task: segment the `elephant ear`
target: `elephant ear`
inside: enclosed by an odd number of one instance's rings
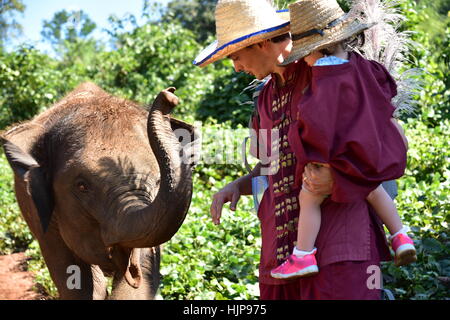
[[[42,168],[32,156],[22,150],[16,145],[10,141],[2,139],[3,146],[7,160],[16,175],[26,183],[28,192],[31,196],[38,213],[38,214],[44,233],[47,231],[53,210],[54,203],[51,191],[50,182],[46,178]]]
[[[184,163],[189,163],[193,167],[199,162],[201,154],[201,133],[200,129],[183,121],[174,118],[170,118],[171,127],[177,137],[180,141],[182,149],[182,155]],[[178,130],[182,129],[182,131]]]

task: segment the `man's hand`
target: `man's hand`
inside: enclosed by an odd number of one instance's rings
[[[239,199],[241,195],[237,181],[234,181],[229,184],[216,193],[213,197],[213,201],[211,205],[210,210],[213,222],[216,225],[220,224],[221,213],[224,204],[231,201],[230,209],[234,211],[236,210],[236,206]]]
[[[329,164],[324,164],[308,163],[305,167],[303,175],[303,186],[309,191],[315,194],[324,195],[328,195],[332,193],[333,181]]]

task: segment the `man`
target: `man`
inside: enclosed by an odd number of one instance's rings
[[[303,60],[294,62],[285,67],[279,66],[292,50],[292,42],[286,34],[288,26],[275,12],[268,2],[259,0],[219,0],[216,9],[216,27],[218,40],[201,52],[194,63],[202,67],[225,57],[231,58],[236,72],[246,72],[261,80],[271,74],[258,99],[257,115],[252,122],[258,136],[259,145],[251,148],[260,159],[266,155],[279,154],[275,160],[271,159],[269,168],[259,163],[251,173],[227,185],[212,198],[211,213],[214,223],[219,224],[224,203],[231,202],[231,211],[235,209],[240,196],[252,194],[251,178],[259,175],[262,168],[269,171],[268,180],[269,187],[265,192],[258,210],[258,217],[261,222],[262,245],[259,271],[260,299],[380,299],[380,288],[370,289],[367,285],[369,267],[376,265],[389,254],[382,228],[365,201],[354,203],[335,203],[328,199],[322,204],[322,226],[315,244],[321,253],[317,258],[321,271],[318,276],[290,281],[270,277],[270,270],[278,265],[292,252],[297,234],[296,228],[299,215],[298,196],[302,183],[309,191],[325,195],[332,192],[332,176],[330,170],[324,167],[317,168],[309,166],[304,169],[297,167],[291,138],[293,119],[291,114],[309,84],[311,70]],[[259,129],[274,130],[280,134],[274,139]]]

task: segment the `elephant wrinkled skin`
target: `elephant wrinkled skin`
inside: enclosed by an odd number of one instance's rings
[[[173,93],[175,88],[168,88],[160,93],[148,111],[133,102],[110,95],[92,83],[83,83],[56,104],[30,121],[14,126],[2,135],[2,143],[7,158],[14,172],[16,197],[23,216],[39,244],[46,263],[61,299],[154,299],[159,283],[160,245],[170,239],[180,227],[188,210],[192,195],[192,146],[197,139],[196,131],[188,124],[170,117],[170,112],[178,103],[178,99]],[[68,285],[71,267],[77,266],[80,274],[79,285],[75,287]],[[176,134],[178,130],[187,130],[192,141],[180,141]],[[112,293],[107,293],[105,276],[114,276]]]

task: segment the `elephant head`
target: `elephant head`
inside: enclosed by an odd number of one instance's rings
[[[139,255],[135,248],[156,247],[170,239],[178,230],[185,218],[192,196],[192,166],[191,155],[197,136],[193,127],[181,121],[171,118],[170,113],[178,103],[174,87],[163,90],[157,97],[148,111],[133,102],[112,96],[90,83],[85,83],[52,107],[30,121],[12,128],[3,135],[2,140],[6,156],[15,174],[16,194],[23,216],[42,246],[48,232],[57,230],[66,245],[78,257],[91,264],[98,265],[104,270],[115,270],[117,265],[128,263],[128,268],[119,267],[126,273],[130,285],[139,286],[138,282],[131,280],[140,278]],[[192,140],[180,142],[174,131],[181,129],[187,131]]]

